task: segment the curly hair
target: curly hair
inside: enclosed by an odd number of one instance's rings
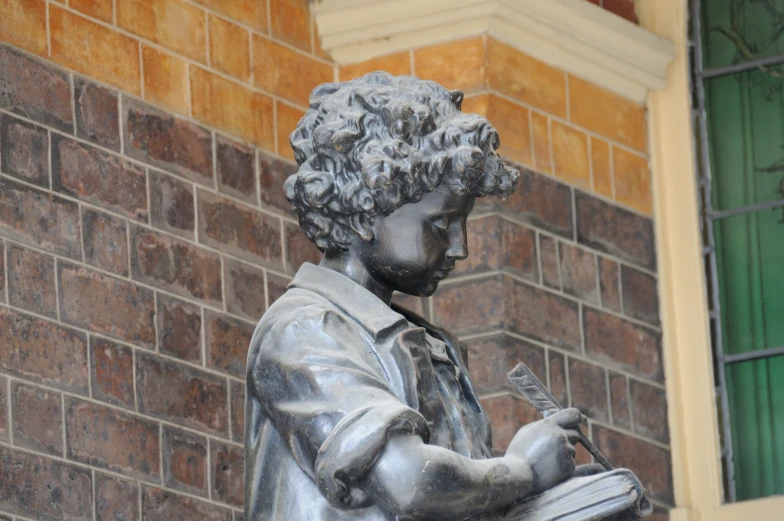
[[[461,112],[463,93],[446,89],[437,83],[410,76],[393,76],[384,72],[374,72],[351,81],[322,84],[311,92],[309,109],[289,138],[299,169],[284,184],[285,196],[297,212],[301,227],[321,251],[346,250],[357,233],[364,240],[373,240],[372,224],[375,217],[388,215],[404,204],[417,201],[443,183],[453,194],[494,195],[506,197],[515,190],[519,173],[514,169],[506,166],[495,152],[500,144],[497,132],[485,117]]]

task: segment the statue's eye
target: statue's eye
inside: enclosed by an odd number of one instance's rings
[[[439,217],[430,222],[434,229],[440,232],[445,232],[449,229],[450,221],[448,217]]]

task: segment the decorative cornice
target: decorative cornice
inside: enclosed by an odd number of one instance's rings
[[[666,66],[673,59],[675,51],[671,42],[585,0],[319,0],[312,5],[322,47],[340,64],[350,64],[408,49],[471,36],[486,34],[515,48],[528,55],[609,89],[639,103],[644,103],[648,90],[662,89],[666,81]]]

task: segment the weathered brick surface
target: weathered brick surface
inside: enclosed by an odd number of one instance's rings
[[[201,358],[201,333],[202,327],[201,312],[199,307],[184,301],[164,295],[159,294],[157,303],[158,345],[161,353],[176,357],[191,362],[199,362]]]
[[[629,385],[633,415],[634,431],[637,433],[662,443],[669,443],[669,436],[667,412],[667,398],[664,390],[630,378]]]
[[[46,128],[14,118],[5,114],[0,114],[0,158],[3,172],[34,184],[49,188],[49,136]]]
[[[544,230],[570,238],[572,234],[572,210],[571,191],[568,186],[526,169],[521,169],[518,188],[502,205],[506,210],[511,212],[516,217]]]
[[[162,453],[164,484],[168,487],[203,496],[207,496],[207,439],[202,436],[195,435],[179,429],[164,426],[162,440]]]
[[[659,304],[656,278],[648,274],[625,265],[621,265],[621,285],[623,293],[623,307],[626,314],[632,317],[654,324],[658,324],[659,320]]]
[[[9,398],[8,379],[0,375],[0,441],[8,441],[10,438],[10,427],[9,420],[10,416],[9,405]]]
[[[211,367],[241,378],[245,376],[245,368],[248,349],[255,327],[245,322],[209,310],[206,317],[206,330],[205,334],[206,340],[207,366]]]
[[[139,504],[138,499],[138,483],[115,478],[99,473],[95,473],[95,509],[96,521],[134,521],[138,519]]]
[[[244,383],[238,383],[232,381],[230,385],[231,401],[230,399],[231,411],[232,440],[241,444],[244,440],[244,417],[245,395],[245,387]]]
[[[203,300],[210,303],[218,303],[222,301],[222,287],[219,255],[188,243],[144,228],[132,227],[130,232],[131,238],[131,274],[134,279],[186,296]]]
[[[282,295],[286,290],[288,285],[291,281],[291,278],[276,275],[269,273],[267,275],[268,299],[269,306]]]
[[[82,231],[84,235],[84,256],[87,264],[124,276],[128,276],[129,268],[129,263],[127,222],[113,215],[87,208],[82,209]]]
[[[564,292],[590,302],[598,303],[599,296],[597,287],[595,255],[587,250],[561,242],[559,246],[559,256],[562,286]]]
[[[194,238],[195,214],[195,205],[193,188],[191,184],[151,170],[150,177],[151,225],[190,239]]]
[[[169,521],[176,519],[199,521],[231,521],[231,511],[208,503],[196,500],[164,490],[144,486],[142,493],[142,518],[146,521]]]
[[[222,136],[216,136],[216,172],[219,190],[226,193],[255,204],[257,199],[255,180],[255,155],[253,149]]]
[[[159,425],[143,418],[111,408],[82,400],[66,397],[65,404],[66,432],[66,457],[78,462],[124,474],[140,479],[158,481],[160,473]]]
[[[265,280],[264,271],[246,263],[232,259],[224,260],[226,292],[226,305],[228,311],[252,320],[258,320],[266,309],[265,288]]]
[[[579,408],[589,418],[603,422],[609,422],[609,407],[607,397],[607,389],[605,371],[603,367],[593,364],[587,363],[575,358],[568,358],[568,367],[569,381],[572,406]]]
[[[549,236],[540,234],[539,237],[540,259],[542,276],[542,283],[546,286],[557,290],[561,290],[560,265],[558,258],[558,249],[557,240]]]
[[[0,510],[12,514],[45,521],[92,521],[92,483],[90,470],[53,460],[47,457],[14,450],[7,447],[0,447]],[[32,486],[23,486],[28,483]]]
[[[59,263],[58,270],[60,290],[59,301],[62,321],[144,346],[155,345],[154,315],[154,302],[152,292],[120,279],[107,276],[92,270],[74,265]]]
[[[94,398],[113,404],[123,406],[130,409],[134,409],[133,370],[133,349],[101,338],[91,337],[90,341],[91,357],[91,371],[92,393]]]
[[[577,303],[557,295],[527,284],[516,281],[506,280],[504,284],[506,288],[506,308],[507,325],[512,331],[565,349],[580,350],[580,329]]]
[[[67,194],[104,207],[135,219],[146,221],[148,216],[146,177],[144,170],[125,160],[55,133],[52,137],[52,183],[54,189]]]
[[[239,507],[243,506],[244,464],[244,448],[221,443],[211,440],[210,444],[211,460],[211,483],[213,499]]]
[[[0,345],[5,346],[0,351],[0,369],[5,373],[36,382],[77,393],[86,394],[88,387],[87,341],[85,335],[52,323],[23,315],[8,309],[0,309]]]
[[[192,181],[210,186],[212,185],[212,138],[210,132],[200,126],[172,116],[143,103],[123,98],[124,141],[126,154],[131,157],[172,172]]]
[[[63,456],[62,412],[61,393],[48,391],[16,381],[11,384],[11,395],[14,444],[18,446],[58,456]]]
[[[6,249],[4,241],[0,241],[0,302],[6,302],[6,293],[5,289],[6,279],[5,254],[5,249]]]
[[[193,368],[180,365],[149,354],[137,353],[136,392],[139,412],[209,433],[226,435],[228,431],[228,410],[226,381],[208,373]]]
[[[599,282],[600,286],[601,302],[604,307],[620,312],[619,264],[616,261],[599,255]]]
[[[76,77],[74,80],[75,112],[77,135],[105,147],[119,151],[120,145],[119,113],[118,94],[109,89]]]
[[[563,355],[552,350],[549,350],[548,353],[550,388],[551,393],[563,408],[569,405],[569,394],[567,386],[566,367],[566,357]]]
[[[78,205],[57,196],[5,179],[0,179],[0,233],[8,237],[36,245],[58,254],[73,258],[81,258],[81,246]]]
[[[537,410],[524,399],[506,394],[481,400],[483,409],[490,419],[493,429],[493,449],[500,453],[504,452],[514,436],[521,427],[534,421],[538,420],[542,417]]]
[[[285,227],[286,239],[286,261],[287,271],[293,274],[300,268],[303,263],[308,262],[312,264],[318,265],[322,258],[322,254],[319,250],[307,236],[303,229],[298,226],[286,223]]]
[[[538,281],[538,270],[535,232],[529,228],[495,216],[490,216],[470,221],[467,226],[469,255],[466,260],[458,263],[455,273],[468,273],[502,269],[506,269],[518,275],[534,281]]]
[[[630,431],[632,427],[631,423],[630,408],[627,378],[623,375],[611,372],[609,376],[610,392],[610,400],[613,424]]]
[[[1,45],[0,50],[0,107],[43,124],[67,132],[73,131],[73,116],[70,103],[71,91],[68,76],[64,71],[51,66],[40,60],[33,59],[6,45]]]
[[[451,331],[466,334],[495,329],[504,324],[505,299],[504,282],[501,276],[495,276],[486,278],[461,282],[441,286],[434,297],[433,302],[434,320],[440,325]]]
[[[9,303],[17,307],[51,317],[57,317],[57,301],[55,283],[55,265],[53,257],[24,248],[8,244],[8,258],[7,275],[8,279]]]
[[[281,228],[280,219],[258,211],[205,191],[198,191],[198,219],[199,241],[250,261],[279,268],[282,263]]]
[[[468,341],[468,366],[475,389],[480,395],[505,391],[512,391],[516,390],[507,377],[507,373],[519,362],[524,362],[539,378],[543,382],[547,382],[545,354],[544,348],[508,335],[501,334],[490,337]]]
[[[296,172],[298,168],[292,163],[261,152],[260,151],[259,156],[259,178],[261,203],[266,207],[292,215],[294,215],[292,208],[286,199],[282,188],[284,183],[288,177]]]

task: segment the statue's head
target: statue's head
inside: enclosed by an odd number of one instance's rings
[[[299,169],[284,182],[285,195],[297,211],[300,224],[310,239],[325,254],[347,254],[357,256],[373,275],[392,289],[415,295],[430,295],[459,259],[467,257],[465,222],[477,197],[492,195],[506,197],[516,189],[518,172],[504,164],[495,151],[499,145],[499,135],[485,117],[461,112],[462,92],[448,90],[436,83],[409,76],[396,76],[376,71],[352,81],[323,84],[312,91],[309,109],[290,138]]]

